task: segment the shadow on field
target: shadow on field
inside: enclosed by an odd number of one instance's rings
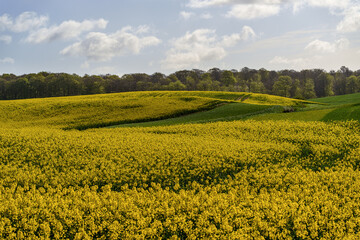
[[[324,116],[321,120],[322,121],[336,121],[351,120],[355,120],[360,121],[360,103],[355,103],[357,104],[346,105],[339,107],[330,112]]]

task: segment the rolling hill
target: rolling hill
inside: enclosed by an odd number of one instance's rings
[[[359,94],[303,101],[261,94],[212,92],[136,92],[129,93],[5,101],[0,101],[0,239],[357,239],[360,231],[360,157],[360,121],[342,121],[332,122],[326,119],[354,119],[358,116]],[[123,127],[111,128],[101,128],[117,124]],[[319,121],[293,121],[302,119]]]
[[[158,92],[139,92],[63,97],[0,101],[0,122],[5,126],[23,127],[26,126],[45,126],[54,128],[71,129],[83,129],[101,127],[129,123],[146,122],[163,119],[173,119],[174,117],[183,116],[183,120],[175,120],[175,122],[204,121],[208,121],[216,119],[238,119],[251,114],[257,114],[269,111],[275,110],[274,106],[296,107],[300,107],[309,102],[261,94],[216,92],[180,92],[160,91]],[[197,113],[198,115],[188,115],[191,113]],[[213,112],[206,112],[211,109]]]

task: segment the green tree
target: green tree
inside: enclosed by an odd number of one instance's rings
[[[360,91],[360,77],[357,77],[353,75],[351,76],[346,78],[346,93],[348,94],[352,93],[356,93]]]
[[[186,77],[186,83],[185,81],[188,90],[196,90],[196,81],[193,77],[189,76]]]
[[[291,77],[287,76],[280,76],[277,81],[276,80],[273,86],[273,92],[276,96],[277,95],[285,97],[291,97],[291,93],[292,81]]]
[[[220,81],[223,85],[228,87],[230,85],[235,85],[236,81],[236,79],[233,74],[233,72],[229,71],[223,71],[221,76]]]
[[[6,99],[6,80],[2,78],[0,78],[0,99],[2,100]]]
[[[28,79],[24,77],[19,77],[21,78],[10,80],[11,81],[6,81],[5,87],[6,89],[6,99],[21,99],[28,98],[30,95],[30,85]]]
[[[176,80],[178,81],[172,82],[170,83],[168,87],[169,90],[186,90],[186,85],[183,84],[183,82],[182,84],[180,80]]]
[[[300,82],[299,79],[295,79],[292,84],[291,91],[291,96],[292,98],[301,99],[303,98],[302,91],[300,86]]]
[[[121,92],[121,80],[119,76],[115,75],[109,75],[111,74],[104,76],[103,78],[105,82],[105,91],[108,93]]]
[[[308,78],[305,80],[303,92],[303,97],[306,99],[316,98],[315,88],[313,79]]]
[[[94,75],[88,76],[90,75],[85,75],[83,78],[85,90],[85,94],[96,94],[105,93],[105,88],[103,82],[104,80],[99,76]]]
[[[315,91],[317,96],[319,97],[323,97],[330,96],[334,95],[333,88],[334,81],[334,77],[331,75],[325,72],[321,72],[323,73],[319,74],[315,81]]]
[[[47,95],[47,90],[46,92],[47,85],[45,81],[45,77],[42,75],[37,74],[37,75],[32,76],[29,78],[29,82],[31,91],[31,96],[36,98],[41,97],[46,97]]]

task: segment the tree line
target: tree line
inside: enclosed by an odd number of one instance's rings
[[[320,69],[310,69],[298,71],[292,70],[270,71],[263,68],[258,70],[245,67],[239,71],[234,69],[230,70],[222,70],[218,68],[213,68],[207,71],[203,71],[198,69],[177,71],[171,74],[167,75],[157,72],[151,75],[143,73],[126,74],[122,76],[114,75],[88,75],[80,76],[76,74],[43,72],[27,74],[18,76],[11,74],[4,74],[0,75],[0,99],[2,100],[82,95],[108,93],[136,91],[171,90],[210,91],[224,91],[245,92],[264,93],[287,97],[302,99],[307,99],[360,92],[360,70],[353,71],[344,66],[337,71],[327,71]]]

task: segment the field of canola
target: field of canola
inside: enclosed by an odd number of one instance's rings
[[[336,122],[252,121],[254,120],[139,128],[91,129],[83,131],[62,129],[79,124],[75,120],[58,124],[49,121],[37,121],[19,128],[22,122],[13,117],[12,121],[2,118],[0,132],[0,239],[356,239],[360,233],[360,125],[359,121]],[[224,93],[223,99],[235,99]]]

